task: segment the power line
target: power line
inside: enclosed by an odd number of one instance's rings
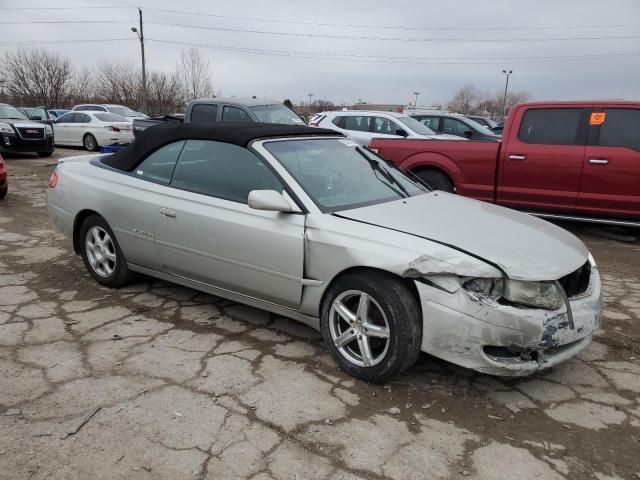
[[[120,41],[129,41],[134,39],[132,38],[111,38],[109,39],[86,39],[64,40],[41,40],[43,41],[34,40],[19,42],[0,42],[0,46],[18,46],[27,45],[50,44],[55,44],[76,43],[80,44],[85,43],[103,42]]]
[[[144,10],[167,13],[219,18],[224,19],[251,21],[297,25],[307,25],[327,27],[361,28],[366,29],[423,30],[446,30],[469,31],[502,31],[542,30],[567,29],[620,28],[631,28],[640,27],[640,24],[584,25],[553,26],[487,27],[431,26],[382,25],[360,24],[322,23],[321,22],[281,20],[277,19],[267,19],[255,17],[232,16],[190,11],[182,11],[163,9],[149,7]]]
[[[507,61],[511,63],[544,63],[562,61],[572,61],[602,59],[623,57],[640,56],[640,52],[628,52],[609,54],[575,55],[571,56],[543,57],[529,57],[529,59],[511,59],[492,57],[482,59],[467,57],[472,61],[462,62],[466,57],[388,57],[382,56],[378,57],[362,55],[341,54],[263,49],[249,48],[165,40],[146,38],[150,42],[215,49],[216,50],[272,56],[338,61],[352,63],[371,63],[404,64],[459,65],[499,65]],[[478,60],[493,60],[491,61],[476,61]]]
[[[194,25],[165,22],[146,22],[150,24],[192,29],[209,30],[270,35],[277,36],[290,36],[308,38],[325,38],[345,40],[363,40],[386,41],[421,42],[431,42],[435,43],[452,42],[467,42],[471,43],[486,42],[501,42],[505,41],[514,42],[541,42],[564,41],[606,40],[639,39],[640,35],[629,35],[566,37],[544,38],[501,38],[487,39],[465,38],[449,38],[437,37],[433,38],[401,37],[364,36],[333,34],[323,34],[288,32],[281,32],[247,29]]]
[[[24,10],[69,10],[92,9],[134,9],[135,7],[124,6],[120,7],[116,6],[78,6],[76,7],[3,7],[3,10],[15,10],[19,11]]]
[[[15,25],[38,24],[106,24],[129,23],[134,20],[51,20],[49,21],[12,21],[6,22],[2,21],[0,24],[5,25]]]

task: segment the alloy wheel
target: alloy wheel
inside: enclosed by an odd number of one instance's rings
[[[329,325],[332,341],[342,356],[352,363],[362,367],[371,367],[380,363],[384,358],[388,350],[390,342],[390,328],[384,311],[375,299],[363,291],[355,290],[348,290],[336,297],[332,304],[329,316]]]
[[[117,257],[113,241],[108,233],[102,228],[98,226],[93,226],[88,231],[85,238],[85,247],[86,255],[90,265],[94,272],[103,277],[108,277],[112,275],[116,267]]]

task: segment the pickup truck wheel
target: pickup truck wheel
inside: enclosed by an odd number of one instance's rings
[[[105,286],[115,288],[129,284],[134,275],[128,268],[126,260],[120,248],[116,238],[106,221],[100,215],[90,215],[83,223],[80,229],[80,252],[87,270],[98,283]]]
[[[422,337],[422,318],[417,301],[409,289],[403,282],[384,272],[369,271],[346,274],[331,285],[321,306],[321,331],[323,339],[334,359],[341,369],[355,377],[373,383],[381,383],[401,373],[413,365],[419,356]]]
[[[453,184],[449,177],[445,174],[437,170],[423,170],[416,172],[416,174],[423,184],[427,186],[430,190],[439,190],[444,191],[450,193],[454,192]]]

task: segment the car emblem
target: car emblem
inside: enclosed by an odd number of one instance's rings
[[[39,132],[39,130],[31,129],[29,129],[25,131],[26,133],[31,134],[38,134]]]

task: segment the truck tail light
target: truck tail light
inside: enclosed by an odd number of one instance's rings
[[[379,149],[375,148],[369,147],[369,150],[375,154],[379,154]]]
[[[59,179],[59,178],[56,171],[54,171],[51,176],[48,185],[48,187],[52,189],[56,187],[58,183]]]

